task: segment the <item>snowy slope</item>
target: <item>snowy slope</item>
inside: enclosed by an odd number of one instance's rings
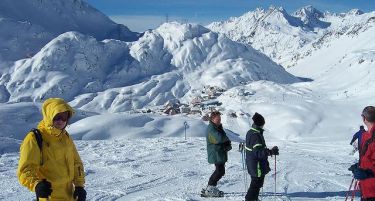
[[[204,123],[194,118],[179,116],[170,117],[146,114],[142,115],[125,113],[94,115],[74,122],[68,129],[74,138],[79,152],[84,162],[88,196],[88,200],[206,200],[199,196],[200,189],[204,187],[214,168],[206,162],[206,140],[202,137],[206,128]],[[273,170],[266,178],[262,194],[264,200],[293,200],[297,201],[308,200],[320,201],[337,200],[342,200],[351,178],[347,168],[355,160],[356,156],[348,156],[350,149],[345,139],[334,140],[330,137],[310,136],[308,131],[298,140],[287,139],[277,133],[273,133],[267,130],[264,135],[269,146],[278,145],[281,151],[277,161],[277,197],[274,196],[274,158],[270,158],[271,166]],[[2,129],[0,166],[0,178],[5,185],[0,185],[0,199],[9,200],[30,200],[35,196],[19,184],[14,174],[18,161],[18,147],[21,141],[13,136],[7,136],[7,132],[15,129]],[[233,150],[229,152],[229,161],[226,166],[226,174],[219,183],[219,187],[226,192],[225,197],[218,200],[243,200],[245,193],[245,181],[249,182],[250,178],[244,175],[241,156],[237,149],[237,140],[232,135],[233,145]],[[20,104],[0,105],[2,123],[9,117],[23,123],[22,119],[28,119],[27,124],[19,125],[12,125],[19,127],[20,135],[25,133],[21,130],[37,121],[39,116],[36,111],[29,112],[41,106],[37,105],[18,103]],[[233,123],[241,126],[243,130],[247,130],[251,123],[248,116],[242,117],[236,120],[230,120],[224,115],[223,122],[225,128],[230,128]],[[272,115],[279,115],[292,114],[292,109],[286,108]],[[266,128],[272,128],[278,123],[270,123],[271,115],[265,113],[267,118]],[[184,139],[184,120],[189,124],[186,130],[187,140]],[[250,90],[256,90],[261,84],[255,84]],[[240,132],[239,138],[244,139],[246,133]],[[273,99],[273,104],[279,104],[277,99]],[[241,108],[246,111],[248,104]],[[323,114],[318,109],[316,115]],[[309,126],[311,121],[304,119]],[[269,108],[272,104],[263,104]],[[290,127],[299,128],[290,123]],[[301,91],[294,91],[300,93],[308,93]],[[295,106],[300,102],[295,101]],[[267,88],[273,88],[269,84]],[[258,106],[254,105],[256,111]]]
[[[201,198],[199,194],[202,188],[206,186],[210,175],[214,171],[213,166],[207,163],[205,147],[206,143],[204,138],[189,138],[185,141],[181,138],[155,138],[151,139],[138,139],[128,140],[124,139],[100,141],[78,141],[76,144],[84,162],[87,185],[87,200],[94,201],[120,200],[135,201],[153,200],[158,201],[167,201],[207,200],[207,198]],[[269,140],[268,144],[277,144],[281,150],[281,154],[277,159],[277,197],[274,196],[274,176],[273,158],[269,159],[272,165],[272,172],[266,177],[261,200],[268,201],[282,200],[305,201],[325,201],[344,200],[346,192],[351,180],[349,172],[347,168],[355,158],[347,155],[349,151],[346,142],[324,143],[297,143]],[[237,201],[244,200],[245,194],[244,178],[240,153],[235,149],[229,152],[229,161],[226,166],[226,174],[219,183],[219,188],[227,193],[224,198],[214,199],[222,201],[230,200]],[[13,173],[17,165],[18,152],[4,154],[0,157],[1,170],[0,177],[7,186],[1,185],[0,199],[7,200],[31,200],[35,195],[19,185]],[[247,177],[248,183],[251,178]]]
[[[375,44],[372,39],[375,33],[375,26],[372,26],[364,28],[367,30],[356,36],[348,35],[344,35],[338,39],[331,41],[328,46],[322,48],[321,50],[302,60],[294,67],[288,70],[292,73],[298,76],[309,77],[314,80],[312,87],[317,90],[320,90],[328,94],[335,99],[346,99],[365,100],[369,98],[372,99],[375,92],[373,85],[375,72],[373,67],[375,63]],[[367,103],[369,104],[373,103],[373,101]]]
[[[115,23],[106,16],[82,0],[68,0],[64,1],[54,0],[45,1],[35,0],[19,0],[15,1],[9,0],[2,0],[0,3],[0,62],[9,62],[33,56],[46,44],[55,37],[67,31],[75,31],[92,36],[100,40],[109,38],[127,41],[135,40],[137,37],[136,33],[130,31],[127,27]],[[0,72],[6,67],[2,66]]]
[[[199,89],[206,85],[218,86],[225,89],[230,88],[244,82],[260,80],[268,80],[280,83],[293,83],[299,80],[274,63],[264,55],[249,47],[230,40],[223,35],[214,33],[199,25],[172,23],[163,25],[155,30],[147,32],[137,41],[130,43],[113,40],[98,41],[92,37],[73,32],[67,32],[54,39],[32,58],[18,61],[14,64],[12,73],[0,79],[0,85],[6,86],[3,100],[12,102],[27,101],[39,101],[49,97],[59,96],[73,102],[75,106],[94,111],[127,111],[133,108],[139,109],[147,105],[161,105],[173,98],[181,98],[192,89]]]
[[[375,12],[365,13],[356,9],[351,10],[347,13],[338,14],[332,13],[323,13],[311,6],[307,6],[302,8],[290,15],[282,8],[270,7],[268,10],[260,9],[246,13],[239,17],[233,17],[226,21],[212,23],[207,27],[216,32],[223,33],[233,40],[252,45],[256,49],[264,53],[276,62],[286,67],[294,66],[300,60],[318,50],[323,46],[329,45],[328,43],[346,34],[357,35],[363,31],[363,27],[372,26]]]

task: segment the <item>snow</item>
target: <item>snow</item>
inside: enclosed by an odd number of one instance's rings
[[[199,119],[195,119],[184,117],[179,118],[167,116],[165,117],[157,115],[135,114],[132,115],[120,113],[110,114],[92,116],[81,120],[77,122],[67,129],[72,134],[73,138],[87,140],[100,140],[124,138],[132,139],[141,138],[170,137],[181,137],[181,134],[184,133],[184,122],[188,123],[189,130],[194,130],[194,133],[189,134],[190,137],[203,137],[207,126]]]
[[[170,99],[188,97],[190,90],[198,90],[207,85],[212,85],[224,88],[230,88],[244,81],[268,80],[280,83],[291,83],[301,81],[289,73],[262,54],[252,48],[230,40],[221,34],[214,33],[199,25],[174,23],[162,24],[158,29],[146,32],[139,40],[131,43],[115,40],[98,41],[93,37],[75,32],[66,32],[52,40],[31,58],[18,61],[12,67],[12,73],[3,75],[0,79],[0,84],[6,85],[7,92],[4,98],[10,97],[7,102],[39,102],[50,97],[60,97],[79,105],[81,109],[99,112],[109,111],[114,112],[128,111],[134,108],[139,109],[148,106],[162,105]]]
[[[207,27],[216,32],[222,33],[231,39],[251,46],[265,54],[277,63],[282,65],[286,68],[296,66],[300,60],[311,55],[323,46],[328,46],[330,42],[344,35],[351,35],[355,37],[358,33],[366,30],[364,27],[373,26],[373,20],[375,12],[364,13],[357,9],[353,9],[346,13],[339,14],[326,12],[324,13],[311,6],[306,6],[296,11],[292,14],[288,14],[283,8],[270,7],[268,10],[260,8],[254,11],[251,11],[239,17],[233,17],[226,21],[210,23]]]
[[[87,184],[88,200],[181,200],[203,200],[198,193],[205,185],[214,168],[207,163],[205,147],[206,143],[204,138],[189,137],[185,140],[181,138],[160,137],[148,139],[119,139],[100,141],[77,141],[76,144],[84,162]],[[296,143],[284,141],[268,140],[268,144],[277,144],[282,151],[277,159],[277,198],[273,195],[274,183],[272,171],[266,178],[263,190],[263,200],[344,200],[345,192],[351,179],[347,168],[351,163],[352,156],[348,157],[349,148],[346,142],[326,143]],[[219,184],[221,189],[228,193],[224,197],[217,200],[243,200],[245,193],[244,180],[240,153],[235,149],[229,153],[229,161],[226,166],[226,174]],[[35,196],[17,183],[13,170],[17,167],[17,152],[2,155],[0,162],[2,169],[1,177],[3,182],[8,183],[7,188],[2,189],[1,199],[14,200],[30,200]],[[273,170],[274,159],[270,158],[270,162]],[[339,158],[346,158],[348,161],[336,160]]]
[[[133,41],[138,37],[136,33],[130,31],[127,27],[115,23],[106,16],[82,0],[67,0],[62,2],[58,0],[40,1],[35,0],[31,1],[27,0],[20,0],[16,1],[8,0],[1,0],[0,5],[0,62],[10,63],[17,60],[35,55],[39,50],[51,40],[62,33],[69,31],[75,31],[92,36],[100,40],[111,38],[127,41]],[[0,70],[4,70],[3,66]]]
[[[0,54],[0,62],[7,64],[0,72],[0,181],[0,200],[30,200],[36,196],[19,184],[15,175],[19,156],[19,146],[27,132],[40,121],[41,102],[49,97],[63,97],[76,109],[76,114],[67,128],[76,144],[85,166],[88,200],[168,200],[172,201],[193,200],[207,200],[200,197],[199,193],[206,185],[214,166],[207,163],[205,134],[207,122],[202,121],[202,115],[192,114],[165,115],[159,110],[167,102],[177,102],[188,103],[209,87],[224,89],[221,93],[212,99],[202,101],[206,103],[222,103],[217,108],[222,114],[222,121],[233,147],[226,165],[226,174],[219,183],[219,188],[225,192],[225,197],[217,200],[243,200],[250,178],[243,168],[241,154],[237,151],[238,143],[243,141],[252,123],[251,117],[256,111],[266,118],[265,137],[268,147],[278,145],[281,155],[277,157],[276,192],[274,196],[274,158],[269,158],[272,171],[266,178],[262,194],[262,200],[328,201],[343,200],[351,180],[351,173],[346,169],[358,159],[358,155],[349,155],[352,149],[349,143],[352,136],[362,124],[360,115],[363,108],[368,105],[374,105],[374,66],[375,54],[373,12],[367,13],[355,10],[342,14],[323,13],[308,5],[290,16],[283,8],[257,9],[237,18],[233,17],[226,22],[211,24],[209,29],[196,24],[166,23],[154,30],[147,31],[136,41],[128,42],[107,37],[102,38],[78,30],[61,33],[53,32],[43,44],[39,40],[27,39],[31,43],[39,44],[38,49],[29,59],[16,49],[19,57],[14,61],[1,60],[4,54]],[[53,4],[59,9],[69,5],[82,5],[82,10],[106,17],[82,1],[70,1],[62,6],[56,1],[39,1],[47,8]],[[20,31],[18,18],[1,16],[0,23]],[[212,32],[214,26],[228,32],[224,34]],[[21,6],[10,1],[2,1],[1,5]],[[9,41],[7,37],[0,32],[0,41]],[[246,39],[254,29],[254,39]],[[77,14],[76,21],[87,19]],[[287,70],[270,59],[286,65]],[[113,22],[102,22],[111,27]],[[8,46],[16,47],[19,41]],[[42,25],[32,25],[33,30]],[[14,15],[11,8],[7,13]]]

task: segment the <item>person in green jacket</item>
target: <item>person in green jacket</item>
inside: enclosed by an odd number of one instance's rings
[[[228,159],[228,154],[227,156],[228,151],[232,149],[231,142],[227,136],[225,132],[221,123],[221,113],[217,111],[213,111],[210,116],[210,121],[207,129],[207,133],[206,137],[207,145],[208,163],[215,165],[215,170],[209,179],[208,185],[202,192],[202,196],[209,197],[219,197],[223,196],[223,192],[218,189],[217,186],[218,181],[224,176],[225,172],[225,164]]]

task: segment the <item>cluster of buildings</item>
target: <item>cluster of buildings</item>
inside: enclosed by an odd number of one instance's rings
[[[171,100],[167,102],[164,106],[163,111],[163,113],[170,115],[181,114],[179,113],[188,114],[198,114],[203,116],[206,113],[213,110],[217,110],[218,108],[222,103],[217,100],[217,96],[218,98],[225,90],[219,87],[210,86],[206,86],[200,91],[201,92],[197,95],[191,100],[189,104],[181,103],[180,101],[176,100]]]

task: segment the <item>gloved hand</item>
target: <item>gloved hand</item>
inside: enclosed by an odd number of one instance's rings
[[[360,167],[359,166],[358,163],[356,163],[352,165],[348,168],[348,170],[353,172],[355,168],[356,169]]]
[[[273,148],[268,150],[269,151],[269,155],[272,155],[270,156],[275,155],[279,155],[279,150],[277,146],[273,146],[275,147],[271,147]]]
[[[239,152],[242,152],[244,149],[244,145],[245,147],[244,143],[239,143]]]
[[[223,143],[224,147],[224,150],[227,152],[231,150],[232,149],[231,142],[232,141],[225,141],[227,142]]]
[[[77,201],[86,201],[86,194],[87,194],[83,187],[75,187],[75,190],[73,195],[74,199],[77,199]],[[77,198],[78,196],[78,200]]]
[[[374,173],[369,169],[365,169],[359,168],[358,163],[354,164],[348,169],[348,170],[352,171],[353,175],[354,178],[358,180],[361,180],[369,178],[374,177]]]
[[[51,183],[49,182],[45,179],[44,179],[38,183],[35,187],[35,191],[37,199],[38,198],[48,198],[51,194],[52,192]]]

